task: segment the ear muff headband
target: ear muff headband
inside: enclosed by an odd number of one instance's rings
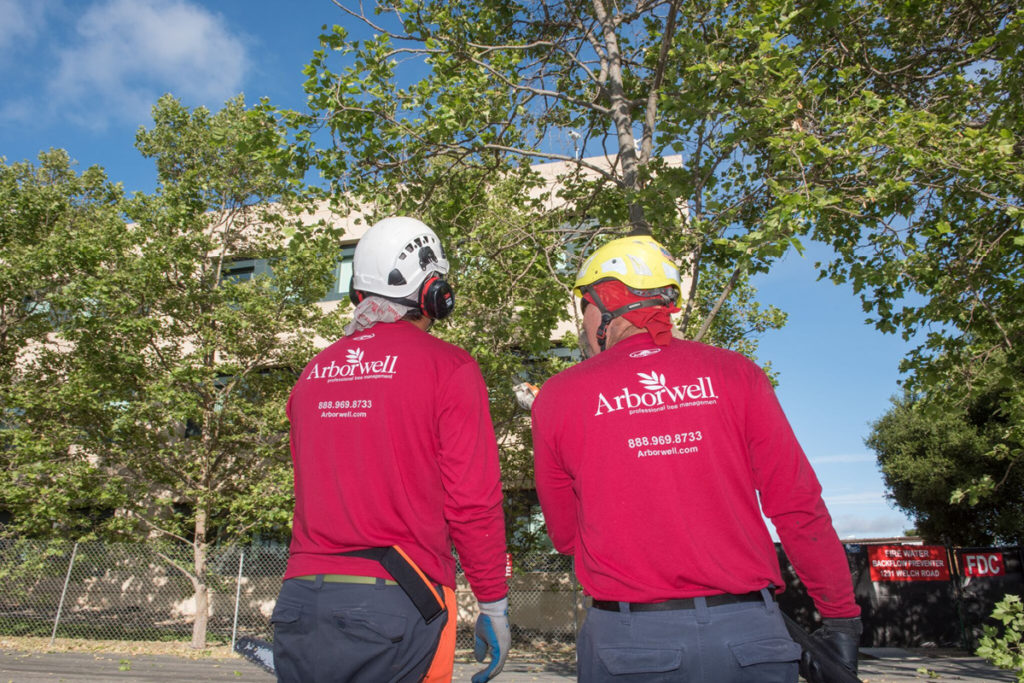
[[[420,289],[417,300],[405,299],[393,299],[389,297],[382,297],[400,303],[418,308],[422,314],[436,320],[441,320],[450,315],[454,308],[454,294],[449,283],[440,276],[434,275],[426,279]],[[349,290],[349,298],[355,306],[361,303],[365,297],[364,293],[354,288],[354,276],[350,279]]]

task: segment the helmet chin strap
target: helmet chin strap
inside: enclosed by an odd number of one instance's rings
[[[608,328],[612,320],[628,312],[642,308],[666,305],[661,298],[643,300],[632,302],[613,311],[609,311],[601,300],[595,288],[589,286],[585,291],[591,295],[593,302],[601,313],[601,322],[596,332],[596,336],[601,352],[606,351]]]

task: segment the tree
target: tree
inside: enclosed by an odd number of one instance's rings
[[[485,376],[500,405],[513,406],[510,387],[523,378],[539,383],[554,367],[544,357],[560,324],[569,322],[570,285],[581,258],[603,240],[632,232],[652,234],[680,257],[688,302],[679,327],[689,338],[734,347],[753,356],[758,335],[785,322],[781,311],[756,304],[748,277],[765,270],[811,228],[805,217],[793,209],[792,191],[771,180],[778,163],[770,137],[791,121],[770,104],[800,86],[801,74],[785,31],[795,12],[793,3],[779,2],[763,7],[723,2],[689,3],[673,0],[619,4],[600,0],[564,2],[385,0],[364,11],[362,3],[335,1],[347,26],[357,26],[358,40],[337,24],[321,36],[321,47],[306,68],[309,114],[291,114],[291,124],[319,145],[310,152],[321,173],[343,194],[382,211],[412,212],[430,222],[451,246],[454,277],[462,307],[472,298],[473,322],[469,328],[444,327],[442,333],[491,359],[484,363]],[[524,469],[512,477],[529,481],[528,449],[523,430],[498,434]]]
[[[196,608],[192,647],[204,648],[209,599],[207,556],[210,543],[246,540],[258,532],[280,535],[290,522],[292,489],[284,405],[295,378],[314,351],[314,335],[335,336],[338,322],[314,304],[326,294],[338,255],[337,236],[330,225],[304,224],[302,210],[310,208],[299,170],[281,167],[282,131],[273,119],[247,108],[239,96],[215,114],[201,107],[190,111],[167,95],[153,108],[154,126],[137,133],[137,149],[156,162],[159,186],[154,194],[133,196],[122,208],[131,221],[120,226],[121,239],[109,245],[92,245],[103,252],[104,270],[76,284],[76,297],[67,301],[60,333],[72,352],[46,354],[45,361],[63,380],[50,397],[75,427],[76,442],[132,495],[124,504],[130,522],[140,525],[156,546],[191,548],[191,562],[180,562],[168,552],[167,559],[193,581]]]
[[[519,3],[504,0],[480,2],[379,2],[371,14],[336,1],[345,15],[373,31],[373,38],[354,42],[340,25],[321,36],[322,47],[305,70],[312,114],[292,121],[308,128],[328,127],[332,145],[318,150],[317,163],[324,176],[361,199],[421,213],[432,210],[439,188],[472,188],[506,177],[517,189],[511,204],[526,220],[530,233],[512,239],[538,249],[550,283],[563,285],[583,254],[610,232],[651,232],[682,257],[691,278],[684,328],[696,339],[712,339],[711,327],[718,310],[751,273],[762,271],[809,227],[794,216],[770,181],[771,160],[765,138],[780,122],[765,101],[792,88],[800,75],[778,33],[789,19],[779,12],[722,3],[698,6],[676,0],[620,5],[604,1]],[[532,164],[546,161],[566,164],[553,178],[559,189],[553,201]],[[460,225],[438,225],[459,240],[474,221],[469,205],[463,207]],[[705,273],[724,271],[711,298],[703,286]]]
[[[965,546],[985,546],[995,544],[1019,544],[1024,538],[1024,473],[1019,468],[1006,470],[999,461],[988,456],[994,445],[1000,443],[1007,421],[999,406],[1009,398],[1003,391],[992,387],[987,394],[978,397],[964,412],[932,411],[923,398],[909,394],[896,401],[887,413],[874,424],[866,444],[875,451],[891,499],[914,518],[918,534],[935,542]],[[987,481],[993,486],[988,495],[963,496],[952,501],[955,491],[966,481]]]
[[[87,538],[98,533],[103,512],[122,503],[124,491],[82,449],[74,447],[80,435],[63,415],[58,397],[63,377],[47,360],[70,349],[60,334],[83,282],[104,272],[106,248],[123,242],[122,193],[96,166],[78,174],[63,149],[40,153],[37,165],[26,161],[9,165],[0,158],[0,297],[0,508],[9,516],[4,533],[34,536],[60,535]]]
[[[780,159],[776,183],[801,190],[789,196],[814,225],[813,235],[835,247],[837,257],[823,266],[822,273],[837,282],[850,281],[878,329],[921,342],[904,361],[909,387],[940,425],[943,412],[966,416],[995,391],[1003,398],[994,406],[999,430],[985,434],[988,465],[972,470],[959,488],[951,491],[952,501],[976,498],[1012,481],[1024,455],[1024,389],[1021,366],[1024,254],[1024,159],[1024,120],[1021,95],[1024,82],[1024,13],[1017,3],[850,2],[807,5],[790,25],[801,63],[807,65],[794,97],[776,102],[793,121],[770,140]]]

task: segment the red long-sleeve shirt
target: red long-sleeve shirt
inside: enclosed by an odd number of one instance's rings
[[[497,600],[508,594],[504,571],[506,549],[497,448],[489,413],[487,390],[476,362],[465,351],[402,322],[382,323],[345,337],[318,354],[303,371],[288,400],[296,499],[289,559],[285,577],[326,573],[389,577],[376,561],[335,555],[341,551],[398,544],[433,581],[455,587],[455,562],[450,549],[453,542],[474,593],[482,603]]]
[[[532,409],[537,489],[550,536],[559,552],[574,555],[578,580],[595,599],[641,602],[723,593],[741,594],[771,585],[783,587],[778,559],[760,510],[773,521],[786,552],[823,617],[858,616],[847,560],[821,496],[821,488],[762,370],[741,355],[694,342],[674,340],[666,347],[655,346],[648,334],[635,334],[594,357],[559,373],[544,384]]]

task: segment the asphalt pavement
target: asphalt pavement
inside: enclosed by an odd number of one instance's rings
[[[107,653],[62,652],[58,653],[34,653],[0,650],[0,683],[72,682],[77,683],[135,682],[144,683],[162,683],[177,682],[198,683],[226,681],[265,683],[275,678],[240,658],[225,658],[197,660],[165,655],[122,655]],[[908,650],[892,648],[869,648],[861,650],[860,677],[864,683],[901,683],[909,681],[948,683],[1015,682],[1014,673],[994,668],[982,659],[954,651]],[[512,659],[494,683],[562,683],[575,680],[574,668],[571,664],[545,663]],[[482,667],[477,664],[457,663],[453,683],[470,683],[471,675]]]
[[[1015,674],[1007,670],[1000,670],[981,658],[971,656],[961,651],[930,649],[926,648],[909,650],[897,648],[861,648],[860,653],[859,676],[864,683],[897,683],[909,681],[966,682],[1001,682],[1014,683],[1018,680]]]

